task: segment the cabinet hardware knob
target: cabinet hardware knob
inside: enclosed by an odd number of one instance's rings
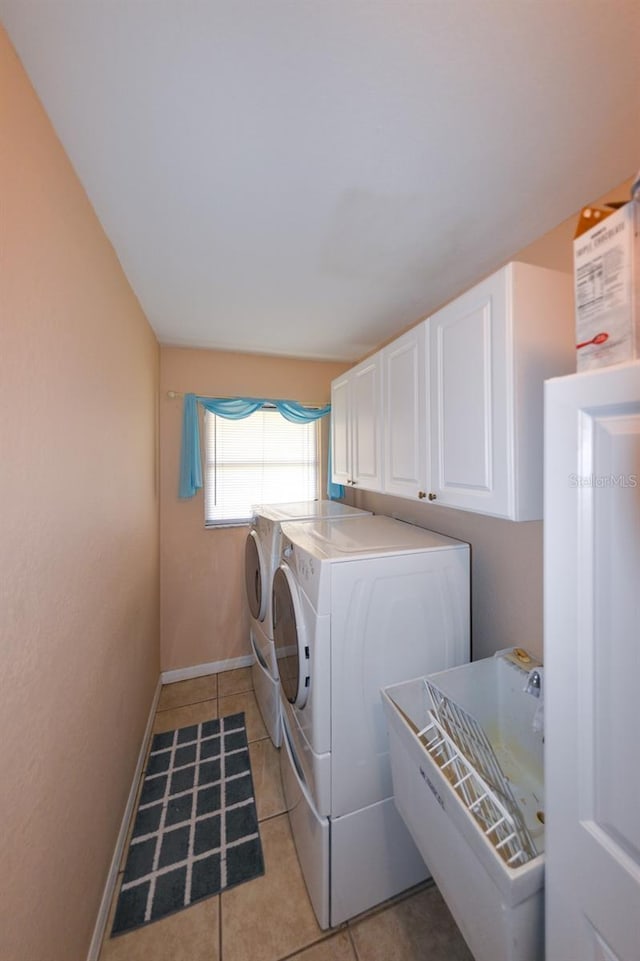
[[[423,491],[419,491],[418,493],[418,497],[419,499],[423,499],[427,496],[425,492]]]
[[[433,501],[437,499],[437,495],[435,493],[431,492],[429,492],[428,496],[428,500]]]

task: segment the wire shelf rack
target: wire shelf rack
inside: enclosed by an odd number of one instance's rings
[[[417,735],[478,824],[487,838],[507,864],[515,868],[536,857],[537,851],[521,812],[493,749],[482,727],[473,717],[425,677],[424,682],[433,706],[429,713],[430,721]]]

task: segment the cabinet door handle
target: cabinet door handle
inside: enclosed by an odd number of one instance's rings
[[[437,499],[437,495],[435,493],[431,492],[429,492],[428,496],[428,500],[433,501]]]
[[[423,499],[427,496],[425,492],[423,491],[419,491],[418,493],[418,497],[419,499]]]

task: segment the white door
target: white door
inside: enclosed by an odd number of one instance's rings
[[[545,396],[545,647],[546,913],[547,961],[639,961],[640,949],[640,363],[635,363],[548,381]]]
[[[352,440],[351,444],[352,466],[351,484],[370,491],[380,491],[382,484],[381,442],[382,432],[381,412],[382,406],[381,371],[381,353],[377,354],[351,369],[351,422]]]
[[[350,379],[348,373],[333,381],[331,387],[331,435],[330,439],[332,460],[332,479],[333,483],[345,485],[351,482],[350,429],[350,406],[349,401]]]
[[[427,472],[429,427],[428,404],[428,371],[425,356],[425,322],[412,329],[383,349],[384,408],[383,427],[384,475],[384,492],[401,496],[424,499],[428,488]]]
[[[512,394],[507,391],[507,273],[503,270],[484,281],[430,317],[431,411],[431,491],[433,500],[450,506],[503,516],[509,513],[509,495],[508,432]]]

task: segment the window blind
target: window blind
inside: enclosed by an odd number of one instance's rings
[[[296,424],[286,421],[275,408],[265,407],[242,420],[230,420],[205,411],[205,524],[209,526],[248,522],[252,516],[252,505],[316,499],[318,495],[318,444],[319,422]]]

